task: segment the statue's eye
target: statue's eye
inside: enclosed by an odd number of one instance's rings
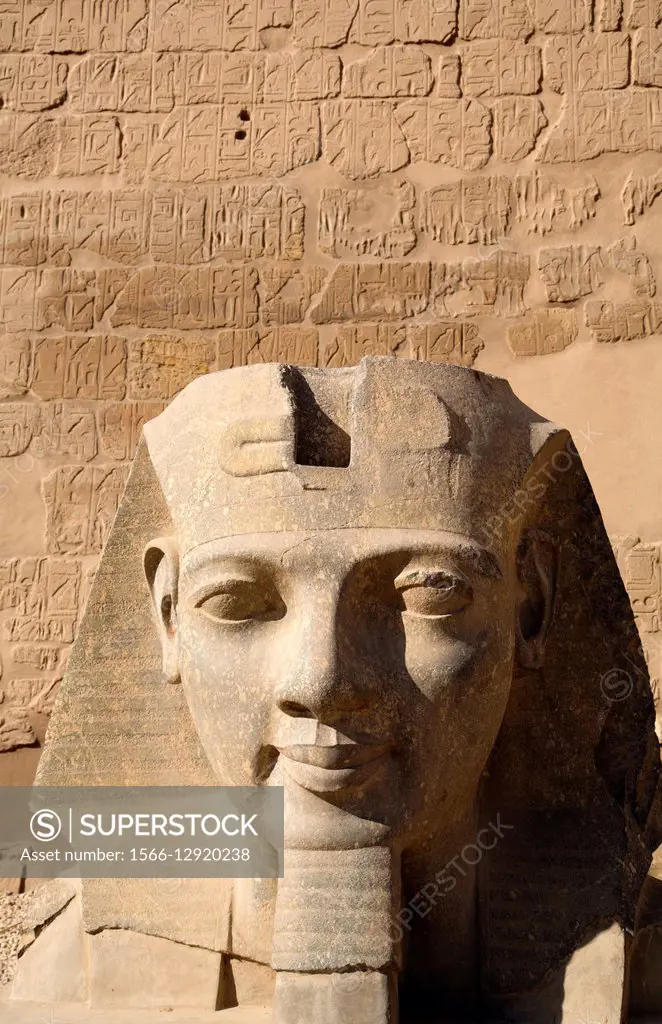
[[[209,618],[218,622],[241,622],[279,618],[284,611],[284,607],[278,597],[270,593],[268,589],[251,582],[235,580],[225,582],[212,592],[208,593],[196,600],[195,606]]]
[[[398,580],[397,585],[403,610],[415,616],[430,618],[439,618],[457,613],[469,605],[473,599],[472,590],[468,583],[459,577],[443,572],[416,571],[407,574]]]

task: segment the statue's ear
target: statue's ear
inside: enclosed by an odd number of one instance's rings
[[[177,620],[177,593],[179,566],[177,545],[171,537],[155,539],[148,544],[143,555],[143,562],[145,574],[150,590],[157,619],[162,648],[164,679],[170,683],[180,683]]]
[[[520,665],[528,670],[542,667],[547,637],[553,614],[557,572],[557,551],[550,537],[542,531],[533,529],[523,533],[518,550],[518,574],[521,591],[521,598],[516,625],[517,639],[517,657]]]

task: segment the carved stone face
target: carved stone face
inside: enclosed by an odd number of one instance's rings
[[[284,532],[234,536],[195,546],[177,564],[172,547],[157,571],[154,584],[156,605],[165,611],[163,640],[173,675],[180,674],[192,714],[210,762],[222,784],[245,785],[268,782],[299,787],[350,814],[379,824],[405,841],[430,833],[441,818],[447,823],[460,817],[472,805],[481,774],[499,729],[508,698],[524,593],[513,557],[500,560],[474,540],[451,532],[386,529],[338,529],[306,533]]]
[[[479,540],[482,526],[510,502],[531,461],[531,414],[502,382],[453,367],[433,367],[385,359],[368,359],[351,372],[250,366],[200,379],[146,430],[154,464],[173,520],[173,539],[155,540],[146,558],[147,574],[160,618],[166,676],[183,682],[190,710],[212,767],[221,783],[286,785],[302,809],[299,821],[324,820],[324,834],[307,837],[322,848],[380,842],[395,837],[412,844],[471,812],[482,773],[500,727],[509,694],[516,648],[526,660],[542,640],[550,606],[549,559],[519,572],[522,553],[516,515],[491,535],[489,551]]]

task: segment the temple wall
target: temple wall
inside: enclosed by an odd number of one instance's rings
[[[655,440],[662,437],[662,293],[662,49],[661,0],[381,0],[1,0],[0,10],[0,752],[0,780],[29,781],[46,721],[142,425],[196,374],[249,362],[281,361],[343,367],[370,353],[452,361],[507,376],[524,401],[571,428],[589,471],[631,595],[655,680],[661,676],[662,460]]]

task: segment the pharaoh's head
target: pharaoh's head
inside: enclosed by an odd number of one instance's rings
[[[172,535],[149,542],[144,563],[158,617],[166,678],[181,681],[201,742],[219,781],[239,785],[276,783],[303,789],[358,820],[343,819],[347,842],[358,834],[385,835],[407,846],[468,812],[501,725],[515,667],[541,665],[554,600],[556,555],[545,532],[528,529],[526,511],[546,488],[525,490],[522,485],[547,430],[502,382],[461,369],[370,358],[354,369],[326,371],[275,366],[248,367],[199,378],[146,430],[147,444],[174,521]],[[515,491],[526,496],[522,509],[512,505]]]
[[[430,909],[414,963],[422,976],[467,988],[478,974],[483,992],[498,996],[530,990],[611,920],[629,928],[636,889],[646,871],[645,830],[658,770],[651,693],[629,605],[589,483],[569,435],[522,405],[505,381],[461,367],[368,357],[356,368],[330,370],[264,364],[210,374],[191,383],[146,429],[95,584],[41,765],[42,783],[284,785],[286,794],[286,847],[296,851],[395,850],[402,867],[403,901],[417,895],[486,820],[508,819],[513,833],[457,885],[458,899]],[[136,927],[136,910],[114,909],[95,913],[95,927]],[[145,911],[142,929],[171,937],[178,928]],[[629,681],[627,699],[615,700],[605,683],[616,671]],[[206,945],[204,922],[194,921],[186,933]],[[248,959],[270,958],[262,947]],[[512,936],[530,937],[520,949]]]

